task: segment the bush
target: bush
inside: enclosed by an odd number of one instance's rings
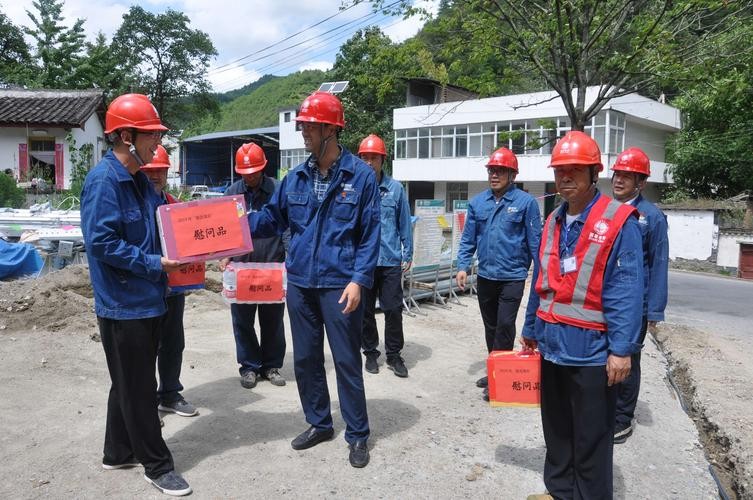
[[[17,187],[15,180],[11,177],[3,173],[0,173],[0,207],[20,208],[25,201],[25,194],[23,190]]]

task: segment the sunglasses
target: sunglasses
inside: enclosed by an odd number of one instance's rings
[[[506,169],[499,167],[487,167],[487,172],[489,176],[495,176],[495,175],[499,177],[503,176]]]

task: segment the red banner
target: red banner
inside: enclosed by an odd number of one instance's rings
[[[172,205],[169,214],[174,235],[179,260],[183,258],[214,253],[237,248],[243,246],[243,236],[236,201],[229,199],[225,201],[206,205],[189,203]]]
[[[20,143],[18,147],[19,148],[18,163],[19,170],[18,174],[19,182],[26,182],[28,173],[28,144],[24,143]]]
[[[283,269],[239,269],[237,272],[237,279],[236,300],[239,302],[256,303],[275,302],[282,302],[285,297],[285,292],[283,286]]]
[[[168,286],[171,288],[184,287],[188,287],[196,285],[203,285],[205,281],[205,264],[201,262],[187,264],[179,270],[168,273]]]
[[[55,186],[56,190],[62,190],[64,186],[64,145],[61,143],[55,143]]]

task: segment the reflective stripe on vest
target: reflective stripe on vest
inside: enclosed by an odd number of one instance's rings
[[[611,248],[621,228],[629,216],[635,212],[634,208],[601,195],[591,210],[576,245],[574,253],[577,264],[576,272],[562,276],[560,269],[559,241],[560,233],[554,211],[546,221],[540,254],[541,263],[539,277],[536,284],[536,290],[540,296],[540,305],[536,315],[547,322],[560,322],[580,327],[604,331],[606,326],[601,299],[604,272]]]

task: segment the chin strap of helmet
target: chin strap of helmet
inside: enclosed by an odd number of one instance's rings
[[[129,146],[129,152],[132,157],[137,163],[137,165],[140,167],[146,164],[145,163],[138,153],[135,146],[135,138],[138,132],[134,129],[131,129],[132,140],[131,144],[125,141],[122,141]]]
[[[319,151],[317,156],[317,160],[321,159],[326,149],[328,142],[336,135],[331,135],[328,137],[320,140],[320,144]],[[320,136],[323,135],[323,132],[325,124],[320,122]]]

